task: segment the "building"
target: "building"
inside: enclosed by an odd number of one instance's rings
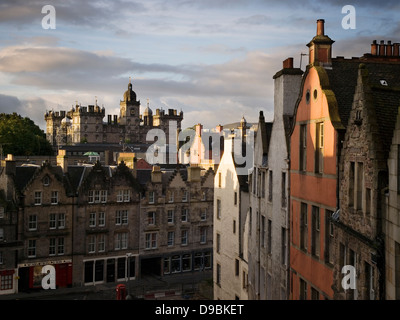
[[[289,58],[283,62],[283,69],[276,73],[274,77],[274,118],[273,123],[266,123],[262,111],[260,111],[258,130],[255,143],[254,167],[249,179],[250,212],[252,216],[249,232],[249,299],[261,299],[284,300],[288,299],[289,290],[289,140],[290,126],[303,72],[299,69],[293,67],[293,58]]]
[[[169,131],[171,127],[174,132],[171,137],[176,143],[176,138],[174,135],[181,127],[181,122],[183,118],[183,111],[178,114],[176,109],[169,109],[167,113],[161,109],[156,109],[155,115],[148,104],[142,115],[140,113],[140,100],[137,100],[136,94],[132,89],[132,84],[129,80],[128,88],[123,95],[123,99],[120,103],[120,115],[107,115],[107,122],[103,121],[105,115],[105,108],[97,105],[97,99],[94,105],[82,106],[76,104],[70,111],[49,111],[45,113],[46,127],[46,136],[48,141],[55,147],[66,145],[72,145],[84,143],[106,144],[139,143],[146,143],[146,136],[150,129],[160,129],[166,135],[159,142],[169,143]]]
[[[324,30],[324,20],[317,20],[317,34],[308,45],[309,49],[309,63],[303,76],[299,96],[294,108],[294,120],[290,138],[290,226],[291,230],[290,245],[290,298],[295,300],[300,299],[333,299],[332,285],[333,279],[333,237],[330,218],[338,206],[338,183],[337,179],[338,151],[341,147],[342,136],[351,107],[353,87],[344,78],[348,76],[340,72],[331,56],[333,40],[326,36]],[[350,91],[349,100],[344,99],[348,96],[344,94]]]
[[[0,234],[3,238],[0,244],[1,259],[0,274],[3,280],[1,294],[42,288],[42,268],[46,265],[54,266],[56,273],[56,287],[89,286],[104,283],[113,283],[137,279],[150,274],[162,276],[187,272],[211,272],[212,267],[213,201],[214,172],[197,166],[168,169],[152,166],[142,159],[136,159],[135,153],[120,153],[117,165],[86,164],[70,165],[64,150],[58,154],[56,167],[45,161],[42,165],[24,164],[18,167],[10,154],[2,164],[0,177],[2,208],[0,222]]]
[[[386,293],[385,285],[386,281],[385,277],[386,273],[390,279],[388,295],[391,299],[395,299],[394,280],[395,276],[396,244],[399,240],[394,230],[397,224],[397,218],[393,219],[398,213],[396,204],[395,184],[389,185],[389,175],[388,160],[392,142],[400,100],[400,57],[392,55],[392,45],[382,43],[378,46],[386,51],[375,53],[376,42],[372,44],[372,52],[355,61],[342,62],[341,67],[348,80],[356,83],[353,102],[345,134],[341,156],[339,177],[340,185],[339,189],[340,209],[334,220],[334,235],[335,241],[334,258],[336,262],[334,268],[334,299],[375,300],[385,299]],[[355,268],[354,288],[343,288],[342,282],[345,272],[341,270],[346,264]],[[392,181],[394,177],[393,157],[390,161]],[[387,202],[388,198],[390,211],[388,213]],[[385,251],[385,233],[387,242]]]
[[[248,239],[248,209],[249,205],[248,188],[248,176],[239,171],[240,167],[236,161],[236,154],[239,151],[234,149],[234,139],[238,139],[243,143],[243,139],[246,135],[247,124],[244,119],[241,123],[241,129],[225,138],[224,152],[215,175],[214,186],[214,221],[213,225],[214,231],[214,300],[221,300],[248,299],[248,247],[247,243]]]
[[[400,141],[400,109],[399,109],[396,120],[395,127],[388,160],[388,178],[389,176],[388,197],[386,200],[387,207],[384,224],[384,229],[385,237],[384,241],[385,245],[385,267],[386,271],[385,276],[385,284],[386,300],[400,300],[400,259],[400,238],[399,234],[400,228],[400,224],[398,218],[400,208],[399,204],[400,184],[399,174],[400,170],[400,147],[399,149]]]

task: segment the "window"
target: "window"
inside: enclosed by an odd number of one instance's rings
[[[304,250],[307,250],[308,227],[307,220],[307,204],[305,203],[301,203],[300,222],[300,248]]]
[[[96,225],[96,214],[97,213],[93,212],[89,214],[89,227],[95,227]]]
[[[236,232],[236,220],[233,220],[233,234],[237,233]]]
[[[216,252],[219,253],[220,253],[221,242],[221,238],[219,233],[217,233],[216,238],[217,242],[216,240]]]
[[[202,201],[206,201],[206,197],[207,199],[206,195],[207,195],[205,190],[204,192],[203,190],[202,195],[201,201],[202,199]]]
[[[299,170],[302,171],[306,171],[306,162],[307,142],[307,126],[306,124],[302,124],[301,126],[300,124],[300,145],[299,143],[300,148],[299,159],[300,161],[299,166]]]
[[[156,223],[156,213],[154,212],[148,212],[148,224],[151,225],[155,225]]]
[[[200,230],[200,242],[201,244],[205,244],[207,241],[207,227],[201,227]]]
[[[167,213],[167,221],[169,224],[173,224],[174,222],[174,210],[168,210]]]
[[[332,211],[326,209],[325,212],[325,262],[328,263],[333,264],[333,258],[334,242],[333,235],[334,237],[333,230],[333,224],[331,220],[331,217],[333,213]]]
[[[201,213],[200,217],[201,221],[206,221],[207,219],[207,208],[203,208],[202,210],[201,208]]]
[[[181,271],[181,259],[180,255],[173,255],[171,259],[171,267],[172,273],[176,273]]]
[[[58,191],[51,191],[51,204],[58,204]]]
[[[282,172],[281,190],[281,204],[282,208],[286,208],[287,204],[286,187],[286,172]]]
[[[319,257],[320,251],[320,211],[319,207],[313,206],[312,207],[312,238],[311,249],[312,255]]]
[[[270,169],[269,171],[269,182],[268,189],[269,187],[268,192],[268,201],[272,202],[273,198],[273,173]]]
[[[262,171],[261,176],[261,194],[262,198],[265,198],[265,183],[266,185],[265,177],[265,173],[266,172]],[[270,175],[270,180],[271,178],[271,173]],[[270,201],[273,199],[271,198],[272,199],[268,201]]]
[[[101,203],[106,203],[107,201],[107,190],[101,190],[100,193]]]
[[[234,192],[234,204],[236,207],[237,203],[237,192]]]
[[[107,190],[89,190],[88,195],[88,202],[91,203],[106,203],[107,201]]]
[[[29,215],[28,226],[29,231],[32,231],[37,230],[37,215]]]
[[[155,202],[155,195],[154,191],[149,191],[149,204],[154,204]]]
[[[188,271],[190,271],[192,267],[192,259],[191,254],[184,254],[182,257],[182,270],[183,272]]]
[[[316,288],[311,287],[311,300],[319,300],[319,294],[318,290],[314,289]]]
[[[371,206],[371,190],[370,188],[366,188],[366,192],[365,194],[366,194],[365,208],[365,212],[368,216],[370,214]]]
[[[36,257],[36,240],[28,240],[28,258],[32,258]]]
[[[356,206],[357,210],[362,210],[362,209],[363,183],[364,172],[363,167],[363,163],[359,162],[357,164],[357,176],[356,195],[356,202],[357,200]]]
[[[265,238],[266,228],[265,221],[265,217],[263,216],[261,216],[261,246],[265,248],[266,243],[264,242],[266,241]]]
[[[118,190],[117,195],[117,202],[123,202],[123,190]]]
[[[157,233],[155,232],[153,233],[146,233],[145,236],[145,248],[148,249],[153,249],[157,248]]]
[[[174,245],[174,241],[175,235],[173,231],[169,231],[171,232],[168,232],[168,246],[172,246]]]
[[[181,245],[187,245],[188,243],[188,230],[182,230],[181,233]]]
[[[56,214],[50,214],[49,217],[49,228],[52,229],[56,229],[57,224],[55,223],[57,223]]]
[[[58,248],[57,246],[58,253],[57,251],[58,255],[63,255],[64,253],[64,238],[58,238]]]
[[[92,235],[88,237],[88,253],[93,253],[95,252],[95,248],[96,238],[94,235]]]
[[[221,268],[220,264],[217,264],[216,277],[216,284],[220,286],[221,284]]]
[[[59,215],[58,213],[58,228],[61,229],[65,228],[65,215],[64,213],[60,213]]]
[[[0,207],[0,219],[4,218],[4,207]]]
[[[104,234],[100,234],[98,237],[98,252],[104,252],[105,250],[105,236]]]
[[[171,191],[169,193],[169,203],[173,203],[174,201],[174,193],[175,192]]]
[[[182,208],[181,221],[183,222],[187,222],[188,220],[188,215],[189,209],[185,208]]]
[[[118,232],[120,233],[116,233],[115,238],[115,249],[118,250],[123,249],[127,249],[128,245],[128,233],[124,232]]]
[[[287,246],[287,232],[286,228],[282,227],[281,232],[281,264],[285,266],[287,265],[287,257],[288,253]]]
[[[4,229],[2,228],[0,228],[0,241],[3,241],[4,239]]]
[[[374,269],[369,263],[365,262],[365,281],[366,291],[366,295],[365,299],[368,300],[373,300],[375,299],[374,280]]]
[[[322,122],[318,122],[320,123],[316,123],[316,140],[315,161],[315,172],[318,173],[322,173],[323,171],[323,156],[324,136],[324,123]]]
[[[56,238],[50,238],[49,241],[49,256],[55,255],[56,253]]]
[[[128,224],[128,211],[126,210],[119,210],[117,211],[116,212],[116,225],[127,224]]]
[[[239,260],[237,259],[235,259],[235,276],[239,276]]]
[[[268,237],[267,250],[268,254],[271,254],[272,252],[272,221],[268,219]]]
[[[8,274],[0,276],[1,281],[0,284],[0,290],[8,290],[13,288],[13,274]]]
[[[221,219],[221,200],[219,199],[217,199],[217,218],[220,219]]]
[[[98,225],[101,226],[105,226],[105,212],[99,212],[98,217]]]
[[[355,168],[355,164],[354,162],[350,162],[349,169],[349,178],[348,203],[349,207],[353,207],[354,205],[354,186]]]
[[[307,298],[307,284],[304,280],[300,278],[300,300],[306,300]]]
[[[42,203],[42,192],[40,191],[35,191],[34,194],[34,204],[37,205],[41,205]]]
[[[188,191],[186,190],[184,190],[182,196],[182,202],[187,202],[188,200]]]
[[[222,184],[222,176],[220,171],[218,174],[218,187],[221,188]]]

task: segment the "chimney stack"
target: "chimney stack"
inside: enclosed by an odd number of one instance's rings
[[[188,174],[188,181],[191,182],[200,182],[201,174],[201,169],[200,167],[193,164],[191,164],[190,167],[187,168]]]
[[[373,40],[373,43],[371,45],[371,54],[375,56],[378,54],[378,47],[377,40]]]
[[[291,57],[287,58],[287,59],[283,61],[283,69],[293,69],[293,59],[294,58]]]
[[[66,150],[60,149],[58,152],[57,159],[56,157],[57,166],[60,166],[62,169],[64,173],[68,172],[68,158],[66,155]]]
[[[398,57],[399,55],[399,51],[400,43],[394,43],[393,46],[393,56]]]
[[[384,40],[382,40],[380,41],[379,50],[379,55],[381,56],[385,56],[385,47]]]
[[[160,166],[153,166],[152,172],[151,175],[151,182],[154,183],[161,183],[162,181],[162,174]]]
[[[325,21],[324,19],[320,19],[318,20],[317,21],[317,36],[321,36],[325,35],[324,30],[324,25]]]
[[[387,42],[386,51],[386,56],[392,56],[392,49],[393,49],[391,41],[389,41]]]

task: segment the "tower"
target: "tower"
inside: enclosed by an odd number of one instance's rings
[[[123,99],[120,103],[120,125],[134,125],[139,126],[140,124],[139,120],[140,114],[140,101],[136,99],[136,93],[132,89],[131,77],[129,79],[128,90],[124,94]]]

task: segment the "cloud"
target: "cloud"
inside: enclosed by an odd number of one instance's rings
[[[271,18],[265,15],[259,14],[255,15],[253,15],[249,17],[237,19],[239,20],[235,21],[239,24],[259,25],[266,25],[270,23]]]

